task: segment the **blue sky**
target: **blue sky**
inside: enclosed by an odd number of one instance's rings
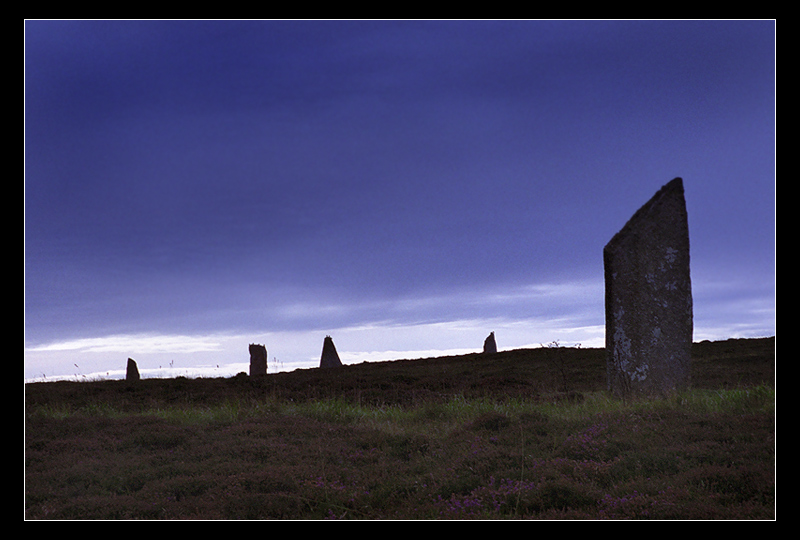
[[[636,210],[672,177],[683,177],[689,217],[696,340],[775,335],[775,21],[34,21],[25,21],[25,377],[118,375],[132,356],[146,375],[247,372],[249,342],[265,343],[272,370],[318,366],[324,335],[332,335],[344,363],[477,351],[492,330],[501,350],[558,342],[565,345],[604,346],[602,248]]]

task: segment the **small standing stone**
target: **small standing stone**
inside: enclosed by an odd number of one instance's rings
[[[265,345],[255,344],[249,344],[250,362],[249,373],[251,377],[263,376],[267,374],[267,351]]]
[[[604,248],[607,381],[609,391],[619,397],[638,396],[662,396],[687,387],[690,381],[690,358],[693,333],[693,305],[691,285],[688,223],[682,178],[675,178],[664,186],[645,204],[640,208]]]
[[[132,359],[128,358],[127,362],[126,375],[126,381],[136,381],[140,380],[140,376],[136,362]]]
[[[495,339],[494,332],[491,332],[489,336],[485,339],[483,349],[483,354],[492,354],[497,352],[497,348]]]
[[[326,336],[324,340],[323,348],[321,356],[320,364],[320,368],[337,367],[342,365],[336,349],[330,336]]]

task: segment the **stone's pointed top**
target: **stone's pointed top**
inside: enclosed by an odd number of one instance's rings
[[[132,359],[128,358],[127,362],[126,375],[126,381],[138,381],[140,378],[136,362]]]
[[[497,352],[497,348],[495,339],[494,332],[491,332],[489,336],[485,339],[484,344],[483,350],[484,354],[491,354]]]
[[[332,339],[330,336],[326,336],[324,340],[323,348],[320,363],[320,368],[337,367],[342,366],[342,364],[339,357]]]
[[[653,198],[657,197],[661,194],[668,191],[683,191],[683,181],[681,177],[675,177],[670,181],[663,185]]]
[[[664,185],[644,204],[635,212],[625,225],[608,243],[606,247],[609,248],[620,242],[624,236],[637,227],[640,222],[650,219],[658,219],[650,217],[654,211],[662,211],[663,206],[672,206],[673,208],[669,212],[676,214],[678,219],[686,220],[686,213],[683,181],[681,177],[677,177]]]

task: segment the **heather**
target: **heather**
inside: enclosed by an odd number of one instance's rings
[[[573,347],[550,347],[482,355],[378,363],[270,375],[260,382],[242,376],[224,379],[63,382],[26,384],[25,437],[25,518],[30,519],[775,519],[775,446],[774,339],[695,343],[692,389],[666,399],[620,402],[603,391],[603,351]]]

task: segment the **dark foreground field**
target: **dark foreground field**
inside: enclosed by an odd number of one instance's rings
[[[693,348],[692,389],[665,400],[623,403],[605,394],[604,350],[552,347],[453,357],[373,363],[271,374],[259,381],[243,376],[221,379],[147,379],[132,383],[119,381],[33,383],[25,385],[25,519],[770,519],[775,519],[775,339],[769,338],[696,343]]]

